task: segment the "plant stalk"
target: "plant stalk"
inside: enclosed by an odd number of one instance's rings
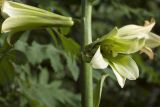
[[[82,101],[82,107],[93,107],[93,85],[92,70],[91,66],[87,63],[83,62],[84,63],[83,78],[83,84],[82,82],[83,86]],[[83,18],[82,16],[83,20],[83,28],[84,44],[83,42],[84,47],[88,44],[92,42],[92,33],[91,26],[92,10],[92,5],[89,0],[82,0],[82,12]]]

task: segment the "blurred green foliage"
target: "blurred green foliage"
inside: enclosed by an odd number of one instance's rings
[[[0,44],[1,47],[0,52],[0,107],[80,107],[81,97],[80,98],[81,84],[80,85],[81,77],[81,70],[80,45],[82,45],[83,36],[80,27],[81,10],[80,5],[80,0],[15,0],[15,1],[24,3],[35,6],[54,12],[64,15],[75,17],[76,23],[72,29],[64,28],[42,29],[22,32],[22,34],[17,34],[22,37],[14,44],[6,42],[8,40],[12,41],[9,35],[5,34],[1,35]],[[151,60],[143,54],[137,53],[132,56],[136,61],[140,70],[140,78],[135,81],[127,81],[126,86],[122,89],[118,86],[117,82],[113,80],[114,76],[106,79],[102,94],[102,100],[100,106],[101,107],[160,107],[160,47],[154,50],[155,54],[155,58]],[[114,26],[120,27],[127,24],[139,24],[143,25],[144,20],[149,20],[154,17],[156,21],[156,25],[153,30],[160,35],[160,0],[136,0],[132,1],[128,0],[95,0],[93,12],[93,23],[92,27],[93,31],[93,38],[94,40],[109,32]],[[110,72],[110,68],[106,71],[94,70],[94,82],[96,83],[100,76],[104,72]]]

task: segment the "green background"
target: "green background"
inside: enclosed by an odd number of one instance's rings
[[[80,0],[14,0],[20,2],[45,9],[62,15],[75,17],[74,18],[76,22],[72,29],[68,28],[58,28],[56,32],[50,32],[46,29],[32,30],[25,31],[21,36],[21,37],[14,45],[10,51],[0,53],[0,107],[81,107],[81,95],[80,95],[82,88],[81,77],[82,65],[80,55],[80,50],[83,40],[82,30],[80,22],[81,16],[81,5]],[[122,90],[113,76],[106,79],[103,89],[100,107],[160,107],[160,47],[153,50],[155,52],[155,56],[153,60],[151,60],[144,54],[136,53],[132,55],[138,65],[140,70],[140,77],[135,81],[127,81],[125,86]],[[145,20],[149,20],[153,17],[156,21],[156,24],[152,31],[160,35],[160,0],[97,0],[94,2],[92,23],[93,41],[106,34],[116,26],[120,28],[121,27],[128,24],[136,24],[143,25]],[[102,72],[113,72],[109,69],[108,71],[104,70],[93,70],[94,84],[99,79]],[[5,42],[6,34],[1,34],[0,42],[1,50],[3,47],[3,43]],[[51,37],[56,37],[56,40],[55,40]],[[1,23],[3,20],[1,17]],[[74,56],[75,54],[79,57]]]

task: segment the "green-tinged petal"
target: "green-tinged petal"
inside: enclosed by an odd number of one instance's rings
[[[103,69],[107,68],[108,64],[108,61],[104,59],[100,51],[100,46],[97,50],[90,63],[91,63],[92,67],[96,69]]]
[[[114,29],[107,34],[103,36],[99,39],[98,38],[97,42],[103,42],[104,40],[112,38],[118,36],[118,30],[116,26]]]
[[[24,9],[36,11],[44,13],[49,12],[42,9],[28,5],[24,4],[11,1],[5,1],[4,7],[2,8],[11,8]]]
[[[129,56],[117,56],[117,57],[110,60],[111,66],[113,66],[112,69],[114,66],[115,71],[124,77],[130,80],[134,80],[138,78],[139,76],[139,70],[137,65],[135,61]]]
[[[147,47],[143,47],[141,50],[141,52],[143,52],[148,55],[149,58],[152,59],[154,58],[154,54],[151,48]]]
[[[125,39],[117,38],[113,38],[111,39],[107,39],[102,42],[101,45],[103,52],[103,54],[109,54],[109,51],[112,52],[112,55],[115,55],[119,53],[127,54],[134,53],[138,51],[143,48],[145,44],[145,40],[144,38],[140,39],[137,38],[133,39]]]
[[[148,38],[148,35],[136,35],[140,33],[142,34],[143,33],[149,33],[155,24],[155,21],[152,21],[152,22],[144,26],[132,25],[127,25],[123,27],[118,30],[119,32],[118,33],[120,34],[118,35],[127,39],[134,38]]]
[[[124,39],[119,39],[116,41],[115,42],[113,45],[112,50],[113,52],[118,53],[129,54],[134,53],[140,50],[141,48],[142,50],[142,48],[145,44],[145,39],[144,38],[140,39],[137,38],[129,40],[126,39],[122,40]]]
[[[154,48],[160,46],[160,36],[150,32],[149,34],[149,38],[147,39],[146,40],[145,46],[147,47]]]
[[[113,72],[115,75],[119,84],[121,88],[123,88],[125,84],[126,78],[121,75],[117,72],[117,68],[111,63],[110,62],[111,69],[112,67]]]
[[[56,14],[53,13],[42,9],[27,5],[23,4],[10,1],[5,1],[2,8],[2,14],[10,16],[10,17],[15,16],[23,15],[27,16],[25,15],[33,16],[37,16],[45,18],[52,18],[64,20],[72,20],[72,18],[63,16]]]
[[[5,20],[2,25],[2,32],[12,32],[10,31],[14,32],[21,31],[29,29],[40,28],[47,27],[62,26],[72,26],[73,24],[73,22],[71,21],[66,21],[51,19],[50,20],[48,19],[43,18],[34,16],[18,16],[16,17],[10,17]]]

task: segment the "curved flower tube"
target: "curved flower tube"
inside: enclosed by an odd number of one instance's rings
[[[14,32],[21,31],[29,29],[33,29],[46,27],[63,26],[72,26],[73,24],[72,18],[71,17],[67,17],[56,14],[42,9],[27,5],[10,1],[1,1],[2,6],[1,11],[3,17],[7,19],[3,22],[1,31],[5,33],[6,32]]]

